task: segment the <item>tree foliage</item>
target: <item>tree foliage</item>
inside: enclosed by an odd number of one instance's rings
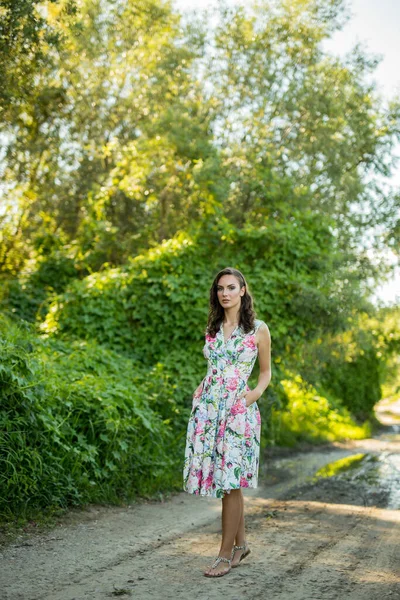
[[[19,107],[13,122],[7,124],[8,141],[4,164],[8,190],[15,211],[4,224],[10,235],[1,263],[2,271],[20,271],[38,232],[50,226],[44,215],[51,215],[50,233],[64,233],[72,245],[71,254],[85,257],[88,271],[98,270],[104,262],[116,265],[171,236],[206,214],[215,201],[223,207],[224,214],[237,225],[293,208],[311,208],[317,215],[333,217],[339,243],[349,249],[354,269],[371,226],[387,226],[387,236],[377,239],[375,244],[390,243],[396,230],[396,197],[390,194],[378,177],[390,175],[393,145],[398,135],[399,105],[394,101],[385,106],[368,79],[377,62],[357,49],[343,60],[326,53],[322,44],[345,19],[342,1],[261,2],[252,9],[221,7],[215,27],[208,27],[204,20],[182,20],[167,1],[143,0],[139,2],[86,0],[73,11],[64,3],[47,3],[47,20],[34,23],[58,36],[56,45],[47,44],[46,60],[33,80],[30,96]]]

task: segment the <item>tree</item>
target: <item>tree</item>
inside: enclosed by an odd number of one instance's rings
[[[390,174],[391,151],[398,134],[399,104],[384,105],[367,79],[377,62],[356,49],[345,61],[329,56],[322,44],[343,21],[346,14],[342,0],[262,1],[250,9],[221,7],[216,28],[191,17],[186,23],[162,0],[143,0],[134,4],[125,0],[85,0],[72,16],[61,5],[49,4],[47,24],[58,32],[63,44],[48,49],[49,62],[36,79],[30,102],[14,123],[5,162],[10,196],[21,208],[24,236],[32,247],[36,233],[43,235],[43,215],[51,215],[51,236],[63,231],[69,241],[69,255],[80,263],[79,273],[94,271],[106,263],[117,264],[175,234],[220,206],[225,216],[237,226],[262,222],[266,216],[281,220],[295,217],[293,212],[308,209],[330,220],[342,261],[336,268],[342,278],[363,280],[383,272],[383,264],[374,268],[365,251],[366,237],[376,223],[384,233],[375,240],[376,247],[394,243],[396,232],[396,199],[377,176]]]

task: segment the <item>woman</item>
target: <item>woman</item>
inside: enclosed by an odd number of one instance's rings
[[[244,517],[244,500],[241,487],[257,487],[259,459],[260,427],[261,423],[257,402],[271,380],[271,343],[268,325],[255,317],[252,298],[244,277],[238,269],[225,268],[216,275],[210,291],[210,306],[203,353],[208,362],[207,374],[193,394],[192,410],[188,425],[184,469],[184,490],[189,493],[222,498],[222,538],[219,554],[214,563],[204,574],[209,577],[219,577],[226,574],[251,552],[245,538]],[[258,354],[260,371],[257,386],[251,391],[247,382]]]

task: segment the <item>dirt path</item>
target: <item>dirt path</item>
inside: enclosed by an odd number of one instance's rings
[[[210,600],[221,598],[232,600],[252,599],[287,600],[363,600],[400,599],[400,403],[395,407],[381,408],[380,418],[388,429],[377,438],[333,446],[282,458],[264,459],[262,486],[246,494],[247,536],[253,553],[239,567],[221,579],[207,579],[201,571],[216,555],[220,537],[220,500],[193,497],[183,493],[164,503],[149,503],[123,508],[92,507],[80,513],[72,513],[49,533],[33,536],[23,535],[2,551],[0,558],[0,599],[6,600],[103,600],[115,597],[140,599]],[[341,460],[329,469],[333,473],[343,459],[366,453],[365,457],[357,456],[351,468],[328,478],[312,478],[325,465]]]

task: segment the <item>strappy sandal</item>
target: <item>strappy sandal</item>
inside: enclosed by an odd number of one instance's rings
[[[244,545],[238,545],[240,546],[234,545],[233,548],[231,558],[231,562],[233,559],[234,555],[237,550],[244,550],[241,555],[239,561],[239,563],[231,565],[231,568],[235,568],[239,566],[240,562],[247,556],[249,555],[251,551],[248,547],[246,542],[245,541]]]
[[[208,573],[203,574],[207,577],[220,577],[225,575],[230,572],[231,568],[231,560],[221,556],[218,556],[211,568],[213,569],[217,567],[218,566],[220,562],[224,562],[228,563],[229,567],[229,568],[224,571],[221,572],[213,575]]]

